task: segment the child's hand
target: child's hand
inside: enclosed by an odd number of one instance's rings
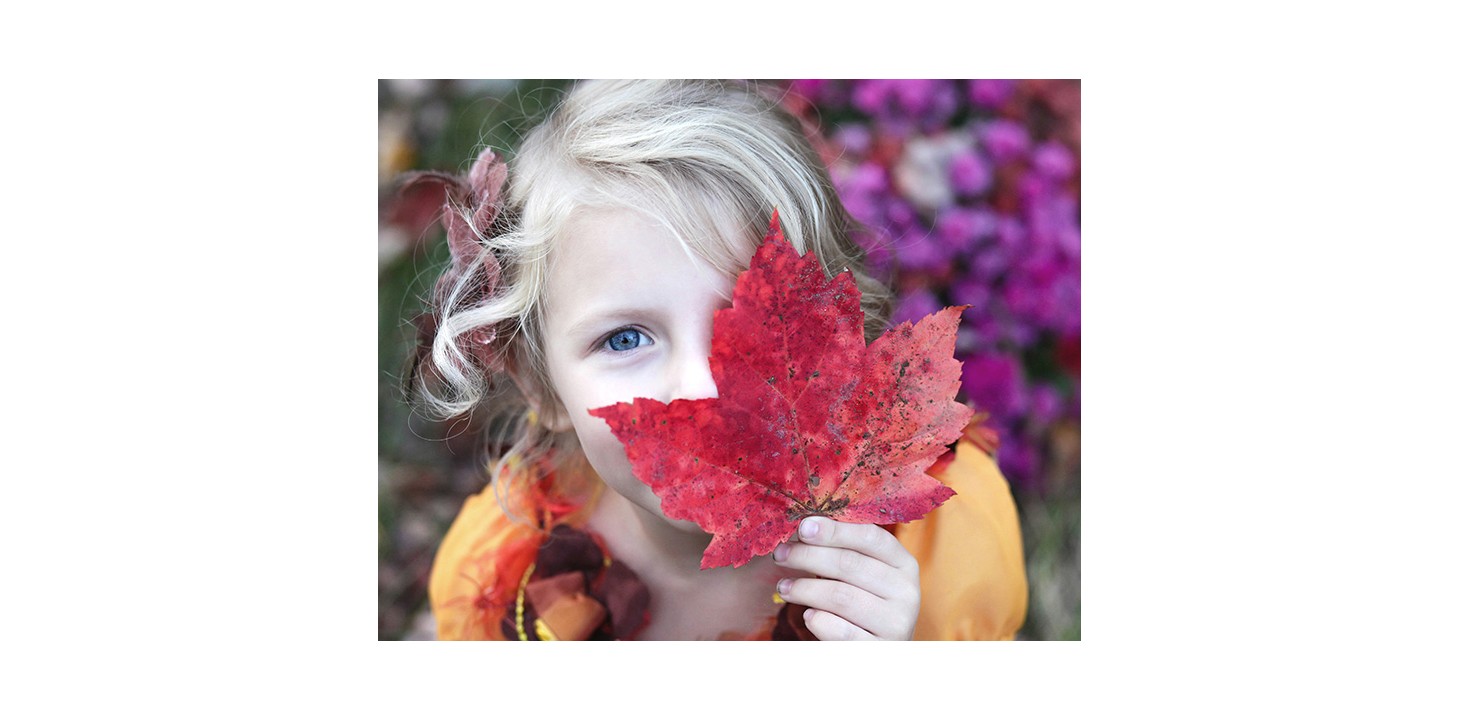
[[[817,578],[783,578],[776,588],[784,600],[808,606],[805,619],[807,628],[820,640],[912,639],[920,605],[920,579],[917,561],[892,534],[876,525],[838,522],[825,517],[804,518],[798,529],[799,542],[782,543],[773,553],[777,565],[813,573]]]

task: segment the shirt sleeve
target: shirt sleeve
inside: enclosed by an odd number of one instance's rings
[[[966,439],[957,443],[953,460],[933,474],[958,493],[923,519],[896,527],[895,534],[920,565],[922,602],[914,640],[1013,640],[1027,613],[1028,590],[1018,516],[1008,484],[991,457]]]

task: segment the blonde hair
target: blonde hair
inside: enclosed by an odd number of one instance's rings
[[[552,114],[525,137],[509,166],[505,204],[493,228],[472,228],[501,267],[499,286],[485,299],[472,304],[474,273],[464,273],[435,309],[439,321],[429,354],[439,389],[414,380],[429,411],[446,418],[484,404],[489,434],[488,455],[494,477],[512,477],[509,469],[577,450],[573,432],[553,433],[535,412],[554,412],[558,404],[546,374],[541,329],[541,310],[550,249],[578,208],[628,206],[663,224],[691,255],[731,278],[744,270],[775,209],[787,239],[801,252],[813,251],[829,275],[850,269],[860,289],[867,341],[881,334],[890,312],[889,290],[864,270],[865,254],[851,237],[860,227],[844,208],[819,157],[799,123],[762,88],[744,81],[589,81],[575,85]],[[493,325],[508,384],[477,363],[461,344],[471,333]]]

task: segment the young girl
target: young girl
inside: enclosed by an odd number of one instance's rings
[[[708,361],[714,312],[730,305],[731,291],[777,209],[785,235],[801,253],[813,251],[829,275],[850,268],[860,288],[868,341],[882,334],[890,294],[862,269],[863,253],[849,236],[855,227],[799,123],[751,85],[732,82],[584,82],[571,91],[553,114],[526,136],[509,170],[490,150],[482,153],[464,180],[426,172],[413,179],[447,186],[446,225],[453,263],[440,279],[411,378],[418,398],[442,418],[481,408],[493,437],[490,487],[467,501],[439,547],[428,588],[440,639],[1011,639],[1024,620],[1027,592],[1017,517],[1006,483],[989,455],[995,444],[977,423],[929,472],[958,493],[921,521],[886,528],[807,517],[792,540],[739,568],[699,569],[710,536],[695,525],[664,516],[658,498],[633,475],[621,442],[588,410],[644,397],[663,401],[716,396]]]

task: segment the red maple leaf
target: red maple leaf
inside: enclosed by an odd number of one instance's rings
[[[865,343],[859,290],[848,271],[828,279],[812,253],[802,257],[783,238],[776,213],[767,235],[735,287],[732,306],[715,313],[709,365],[719,394],[716,398],[663,402],[642,398],[589,411],[605,420],[623,445],[636,475],[660,497],[666,517],[693,521],[713,536],[700,567],[741,566],[791,537],[802,517],[820,515],[847,522],[886,524],[918,520],[955,493],[924,471],[960,436],[973,411],[955,400],[962,364],[951,356],[962,306],[947,308],[916,323],[898,324],[869,346]]]

